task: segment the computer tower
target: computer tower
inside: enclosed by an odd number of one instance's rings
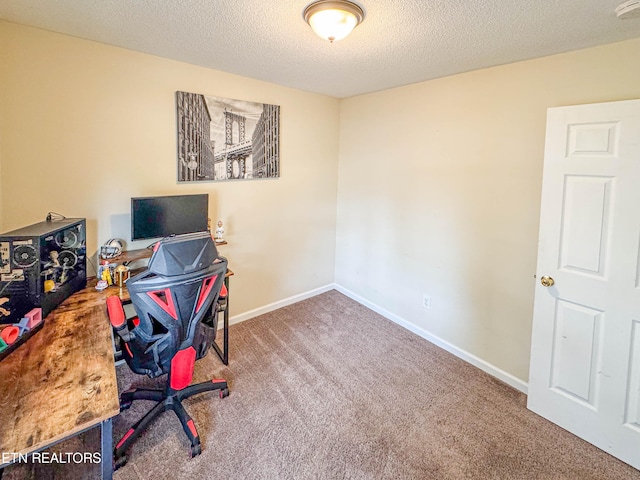
[[[0,323],[17,323],[25,313],[36,307],[42,308],[43,318],[70,295],[86,286],[86,221],[80,217],[60,220],[42,222],[9,232],[0,235]]]

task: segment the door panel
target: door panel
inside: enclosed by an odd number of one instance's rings
[[[569,138],[567,152],[567,158],[577,157],[592,156],[606,157],[607,156],[616,156],[616,148],[618,137],[618,128],[619,124],[616,122],[606,122],[602,123],[596,123],[576,124],[568,125],[568,134]]]
[[[566,395],[571,399],[590,406],[595,409],[594,401],[597,397],[598,383],[599,353],[601,349],[601,327],[603,312],[584,306],[558,299],[556,311],[554,340],[552,355],[551,387]]]
[[[603,276],[606,256],[606,247],[609,231],[610,209],[613,179],[609,177],[566,175],[565,180],[564,191],[563,222],[561,234],[561,255],[560,268]]]
[[[627,393],[628,391],[627,405],[625,419],[625,425],[640,432],[640,321],[634,319],[632,331],[631,361]]]

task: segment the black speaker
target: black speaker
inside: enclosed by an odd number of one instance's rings
[[[67,219],[42,222],[9,232],[0,235],[0,323],[17,323],[24,314],[36,307],[42,307],[44,317],[74,292],[86,287],[86,219],[76,218]]]

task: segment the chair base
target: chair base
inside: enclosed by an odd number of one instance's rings
[[[128,430],[115,447],[113,457],[115,470],[125,465],[127,461],[126,451],[140,435],[159,415],[168,410],[172,410],[180,421],[184,431],[191,443],[191,458],[201,454],[201,446],[199,436],[193,420],[182,405],[182,400],[191,396],[209,391],[220,390],[220,398],[224,398],[230,395],[226,380],[214,379],[212,381],[191,385],[181,390],[174,390],[167,386],[166,390],[154,389],[142,389],[134,388],[122,393],[120,397],[120,412],[128,409],[134,400],[146,400],[155,401],[156,405]]]

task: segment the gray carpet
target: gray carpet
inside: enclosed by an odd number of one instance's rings
[[[189,444],[174,414],[167,411],[131,449],[129,463],[115,474],[116,479],[450,479],[640,479],[639,472],[527,410],[526,396],[337,292],[332,291],[230,327],[230,366],[224,367],[213,352],[196,364],[195,382],[222,376],[230,382],[231,396],[221,400],[216,393],[206,393],[185,402],[203,441],[203,454],[190,460]],[[97,479],[98,469],[91,465],[15,465],[6,469],[4,479]],[[99,436],[97,429],[53,448],[60,452],[98,451]],[[151,404],[140,402],[113,420],[116,441]],[[134,383],[157,384],[163,379],[152,380],[132,374],[125,365],[118,372],[121,390]]]

